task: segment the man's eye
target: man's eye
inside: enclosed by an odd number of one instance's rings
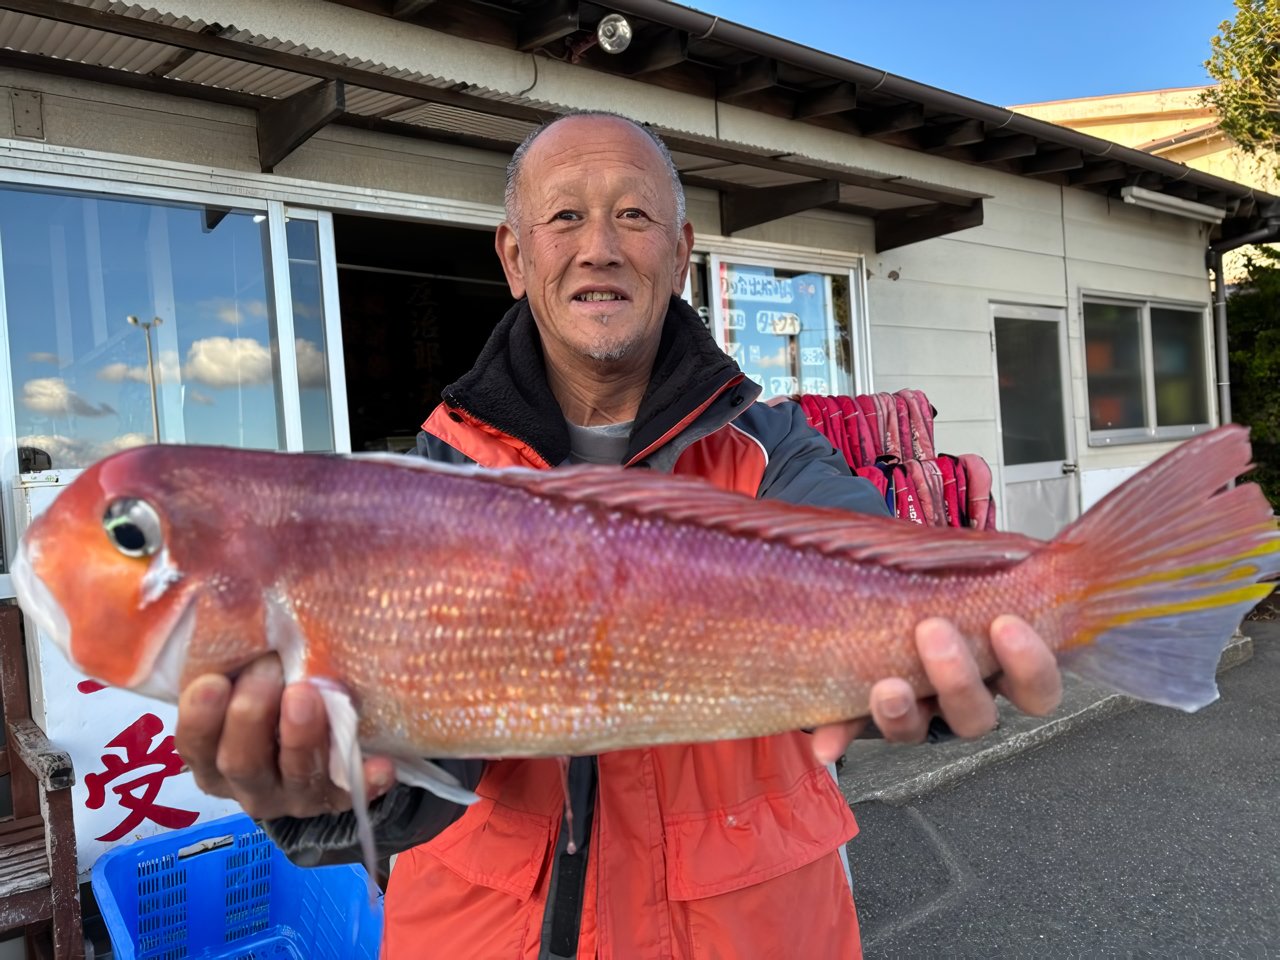
[[[648,217],[643,211],[635,208],[630,208],[621,212],[620,216],[623,218],[632,219],[644,219]]]
[[[579,215],[576,212],[568,210],[562,210],[553,215],[552,219],[555,220],[574,221],[580,219]]]

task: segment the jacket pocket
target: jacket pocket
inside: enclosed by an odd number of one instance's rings
[[[465,881],[509,894],[524,903],[532,895],[549,855],[557,824],[552,817],[513,809],[491,799],[483,797],[458,820],[423,848]]]
[[[763,794],[738,804],[698,814],[683,814],[664,817],[664,843],[667,866],[667,891],[669,900],[682,901],[717,896],[757,884],[796,870],[832,852],[858,832],[852,813],[829,772],[821,766],[808,771],[792,789]]]

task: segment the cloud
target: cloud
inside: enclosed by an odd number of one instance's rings
[[[304,301],[294,300],[292,305],[295,316],[299,316],[307,319],[317,319],[321,314],[320,305],[309,303]]]
[[[58,365],[60,362],[58,355],[50,352],[33,352],[28,355],[28,360],[33,363],[42,363],[54,365]]]
[[[37,378],[24,382],[21,400],[23,405],[34,412],[52,415],[99,417],[114,414],[115,410],[107,404],[95,404],[74,392],[62,378]]]
[[[308,340],[297,338],[296,343],[296,352],[300,388],[317,387],[324,387],[327,382],[326,360],[324,354],[317,345]]]
[[[185,398],[191,402],[199,405],[208,406],[215,405],[216,402],[214,398],[197,390],[190,390],[185,393]]]
[[[130,366],[120,361],[103,366],[97,373],[98,379],[108,382],[117,383],[128,381],[142,383],[149,383],[148,372],[146,366]],[[176,353],[172,351],[165,351],[161,354],[156,371],[158,383],[176,383],[180,381],[181,374]]]
[[[215,298],[198,302],[197,307],[204,318],[213,318],[230,325],[238,325],[252,318],[265,319],[268,315],[268,304],[263,300],[253,299],[244,301],[227,298]]]
[[[265,385],[274,383],[274,350],[254,338],[211,337],[195,341],[189,348],[185,364],[179,365],[177,355],[166,351],[158,365],[157,376],[160,383],[178,384],[184,381],[192,381],[211,388],[241,387]],[[313,341],[297,338],[296,353],[301,388],[326,386],[327,381],[326,356]],[[112,383],[134,382],[148,383],[147,367],[115,362],[102,367],[97,373],[98,379]],[[197,404],[212,404],[214,399],[205,394],[190,391],[186,396]]]
[[[756,366],[766,369],[776,367],[786,369],[790,366],[788,355],[787,347],[783,346],[773,353],[763,356],[756,362]]]
[[[152,437],[137,433],[129,433],[102,441],[56,435],[31,435],[20,437],[18,441],[19,446],[36,448],[49,454],[54,468],[86,467],[112,453],[151,442]]]
[[[256,340],[249,338],[210,337],[196,341],[191,345],[183,371],[186,377],[213,388],[270,384],[273,380],[272,354],[268,347]]]

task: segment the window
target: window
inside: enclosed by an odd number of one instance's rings
[[[1089,443],[1095,445],[1185,437],[1210,427],[1210,408],[1207,336],[1204,309],[1156,303],[1097,299],[1087,299],[1084,304],[1084,333],[1089,415]]]
[[[717,325],[722,332],[724,347],[746,375],[763,387],[762,398],[802,394],[849,394],[853,392],[850,276],[713,259],[719,287],[715,305]]]
[[[282,289],[273,272],[271,228],[266,212],[62,192],[0,188],[0,243],[20,470],[83,467],[116,450],[156,440],[286,450],[286,410],[296,388],[281,375],[281,337],[276,299]],[[295,337],[282,335],[300,380],[306,446],[312,449],[333,448],[316,243],[316,222],[288,223],[289,276],[295,289]]]

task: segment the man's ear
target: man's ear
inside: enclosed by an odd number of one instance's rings
[[[505,220],[497,229],[495,236],[495,249],[501,263],[512,296],[517,300],[525,296],[527,290],[521,261],[519,241],[516,232]]]
[[[676,253],[676,268],[673,278],[673,293],[677,296],[683,296],[686,284],[694,238],[693,229],[691,223],[686,221],[681,229],[677,242]]]

